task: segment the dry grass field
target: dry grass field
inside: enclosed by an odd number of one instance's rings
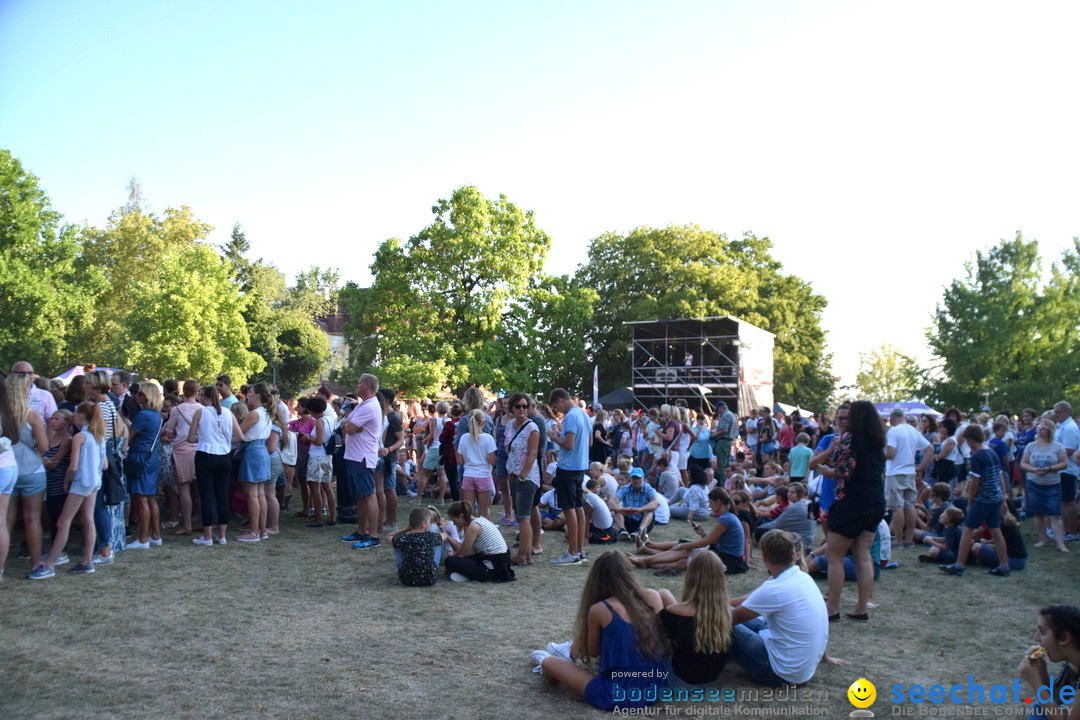
[[[309,529],[290,518],[277,538],[258,544],[197,547],[186,538],[167,536],[163,547],[119,553],[117,562],[89,576],[72,576],[60,567],[57,578],[39,582],[24,581],[28,561],[8,559],[7,581],[0,586],[0,720],[90,720],[117,718],[376,718],[456,719],[599,718],[603,716],[533,673],[528,651],[568,637],[587,566],[555,567],[545,561],[519,571],[517,582],[501,585],[442,582],[430,589],[400,587],[389,547],[357,552],[336,538],[348,528]],[[852,663],[848,666],[823,665],[795,703],[758,698],[733,664],[717,685],[734,689],[735,702],[661,704],[655,712],[662,716],[737,715],[785,708],[792,716],[846,717],[852,708],[845,695],[851,682],[864,676],[878,687],[877,717],[893,714],[889,688],[895,684],[967,683],[968,674],[985,685],[1011,682],[1021,655],[1031,643],[1037,608],[1053,602],[1077,602],[1079,545],[1071,555],[1032,547],[1029,570],[999,579],[971,569],[964,578],[949,577],[916,561],[917,550],[897,550],[900,568],[883,572],[875,593],[881,605],[866,625],[845,620],[831,625],[829,652]],[[761,568],[729,581],[731,595],[747,593],[767,577]],[[640,571],[643,583],[679,592],[681,580]],[[565,549],[561,533],[544,535],[547,559]],[[678,522],[654,532],[656,539],[674,539],[688,531]],[[854,587],[845,590],[845,610],[853,603]],[[1031,521],[1023,527],[1030,544]]]

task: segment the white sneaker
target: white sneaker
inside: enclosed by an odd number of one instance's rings
[[[126,549],[148,549],[150,546],[149,542],[144,542],[134,541],[126,545]]]
[[[552,564],[561,565],[574,565],[581,564],[581,559],[579,555],[573,555],[566,551],[563,555],[550,561]]]
[[[554,642],[548,643],[546,647],[547,651],[550,655],[563,658],[569,660],[571,660],[570,650],[571,652],[572,641],[568,641],[560,644]]]
[[[162,546],[163,542],[161,538],[156,539],[152,538],[148,538],[148,544],[151,546]]]
[[[201,536],[192,539],[192,543],[195,545],[204,546],[213,546],[213,541]]]
[[[454,582],[466,582],[470,579],[461,573],[453,572],[450,575],[450,579]]]
[[[544,650],[536,650],[531,653],[531,658],[536,666],[533,670],[534,673],[542,673],[542,662],[545,658],[553,656],[552,654]]]
[[[214,542],[220,545],[224,545],[228,543],[226,537],[220,537],[216,539],[215,538]]]

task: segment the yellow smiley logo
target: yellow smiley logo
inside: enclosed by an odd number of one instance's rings
[[[876,689],[874,685],[864,678],[860,678],[849,687],[847,693],[849,700],[854,707],[864,709],[873,704],[876,698]]]

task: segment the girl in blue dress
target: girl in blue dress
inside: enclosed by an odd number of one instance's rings
[[[661,595],[655,590],[643,588],[637,581],[625,556],[618,551],[606,551],[594,562],[584,586],[569,656],[574,659],[599,658],[598,672],[594,673],[571,660],[556,656],[542,650],[534,651],[533,658],[546,678],[563,684],[595,708],[606,711],[643,707],[655,703],[666,686],[666,660],[668,645],[658,614],[663,607]]]

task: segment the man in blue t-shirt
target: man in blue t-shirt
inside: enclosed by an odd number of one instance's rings
[[[1006,502],[1007,490],[1001,464],[993,450],[989,449],[985,443],[985,431],[976,424],[970,424],[963,431],[959,442],[967,444],[971,452],[967,485],[968,508],[964,521],[957,562],[953,564],[938,566],[944,573],[963,576],[974,532],[985,524],[990,532],[999,562],[998,567],[987,572],[992,575],[1005,576],[1010,574],[1006,543],[1000,527],[1003,514],[1007,509]]]
[[[555,565],[574,565],[585,561],[584,546],[587,527],[583,506],[583,480],[589,464],[588,455],[588,438],[591,431],[591,424],[586,414],[574,401],[565,389],[557,388],[549,395],[549,404],[554,411],[564,415],[561,425],[549,431],[549,437],[559,448],[555,475],[552,482],[559,506],[563,509],[566,525],[566,534],[569,547],[565,554],[551,561]]]

